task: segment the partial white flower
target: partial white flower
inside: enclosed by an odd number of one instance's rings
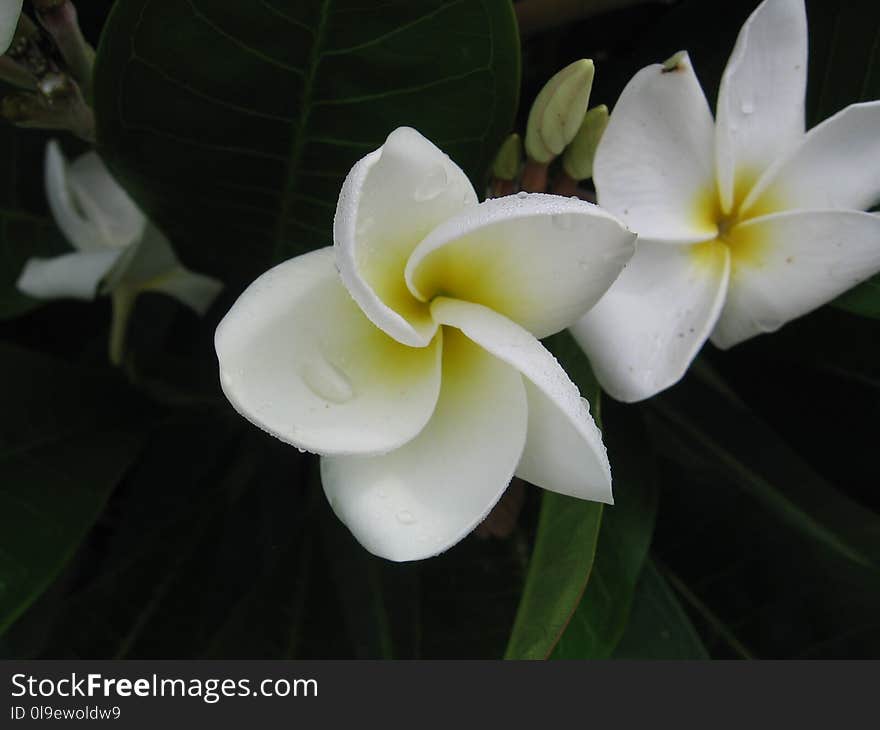
[[[437,554],[461,540],[488,514],[515,474],[543,487],[584,499],[611,502],[610,470],[601,437],[577,388],[538,339],[569,326],[602,296],[632,253],[634,237],[613,216],[583,201],[538,194],[497,198],[480,204],[466,176],[451,160],[415,130],[402,127],[391,134],[383,146],[357,163],[342,186],[334,224],[335,246],[294,258],[261,275],[242,295],[218,327],[215,340],[223,390],[240,414],[286,443],[320,454],[323,488],[335,512],[369,551],[392,560],[414,560]]]
[[[880,218],[863,211],[880,201],[880,102],[851,105],[805,134],[804,109],[807,61],[807,27],[803,0],[765,0],[743,26],[721,82],[715,122],[686,53],[640,71],[623,90],[597,152],[593,173],[601,205],[620,216],[640,237],[635,256],[603,299],[572,330],[590,357],[602,385],[614,397],[628,402],[647,398],[678,381],[707,338],[723,349],[761,333],[769,332],[823,304],[880,270]]]
[[[15,34],[22,9],[23,0],[0,0],[0,54],[5,53],[9,49]]]
[[[67,298],[92,299],[98,294],[111,294],[114,299],[114,324],[111,336],[111,359],[118,363],[121,356],[122,339],[128,314],[136,296],[144,291],[157,291],[173,297],[200,314],[204,313],[222,289],[222,283],[208,276],[191,272],[179,262],[166,238],[144,215],[111,175],[96,152],[88,152],[69,165],[56,141],[47,144],[45,163],[45,185],[50,208],[57,224],[76,251],[50,259],[34,258],[27,261],[17,283],[19,290],[32,297],[44,299]]]

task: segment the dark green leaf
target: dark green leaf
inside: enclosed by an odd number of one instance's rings
[[[0,319],[6,319],[20,315],[44,302],[27,296],[17,290],[16,283],[26,261],[32,257],[50,257],[72,251],[52,223],[18,212],[0,210]]]
[[[98,563],[92,565],[91,577],[67,598],[62,620],[56,627],[47,654],[105,658],[202,657],[210,658],[289,658],[297,653],[310,555],[304,525],[310,513],[304,502],[298,471],[306,469],[308,460],[289,447],[249,430],[241,436],[238,423],[209,412],[193,411],[170,420],[152,440],[107,519],[108,538]],[[285,472],[290,481],[278,478]]]
[[[652,561],[648,560],[645,564],[638,582],[625,631],[613,653],[615,659],[665,659],[669,660],[708,659],[708,654],[693,625],[672,590],[660,574]]]
[[[3,548],[0,552],[0,631],[5,630],[52,581],[71,556],[98,516],[107,499],[143,445],[143,409],[120,379],[111,375],[80,372],[60,362],[6,345],[0,345],[0,365],[3,387],[3,430],[0,434],[0,532],[3,536]]]
[[[849,499],[822,478],[724,386],[720,379],[705,367],[697,365],[697,369],[704,374],[704,381],[692,376],[654,400],[652,404],[682,441],[698,452],[715,469],[775,513],[788,524],[853,562],[863,566],[876,568],[880,563],[880,517]]]
[[[757,499],[717,473],[712,464],[700,459],[666,464],[660,512],[652,551],[663,561],[664,573],[691,617],[713,658],[793,658],[798,657],[865,658],[876,656],[880,646],[880,583],[877,569],[860,565],[802,530],[771,505]],[[680,438],[691,440],[688,435],[668,432],[664,443]],[[657,423],[657,429],[666,429],[666,423]]]
[[[512,659],[543,659],[550,655],[569,623],[587,586],[594,564],[603,511],[603,505],[548,492],[543,495],[537,533],[522,597],[505,656]],[[546,344],[594,407],[594,418],[598,399],[598,387],[585,356],[566,331],[547,339]]]
[[[419,650],[419,626],[418,563],[396,564],[374,557],[361,546],[335,515],[322,496],[322,533],[326,564],[332,573],[341,610],[356,658],[417,658]],[[314,488],[320,491],[320,484],[315,483]]]
[[[151,216],[168,232],[184,259],[194,267],[242,283],[272,263],[332,243],[331,224],[341,182],[355,161],[382,144],[389,132],[402,124],[417,128],[460,163],[478,186],[482,184],[490,159],[512,123],[519,85],[518,38],[510,0],[363,3],[358,0],[265,0],[261,2],[118,0],[104,30],[96,67],[98,137],[104,157]]]
[[[596,556],[586,589],[570,622],[552,654],[552,658],[605,658],[611,655],[627,624],[632,600],[651,540],[656,512],[656,469],[650,444],[639,415],[630,408],[606,405],[603,422],[604,437],[612,466],[615,505],[604,509]]]

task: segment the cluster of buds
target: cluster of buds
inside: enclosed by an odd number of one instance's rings
[[[75,7],[70,0],[33,0],[32,4],[40,26],[35,23],[22,11],[19,16],[4,19],[14,30],[5,53],[0,59],[0,79],[18,89],[5,95],[0,104],[0,115],[18,126],[35,128],[67,130],[88,141],[94,141],[94,116],[87,99],[90,93],[95,51],[82,36]]]
[[[595,152],[608,121],[608,108],[603,105],[588,109],[594,73],[593,61],[582,59],[567,66],[552,77],[537,95],[529,114],[524,146],[518,134],[511,134],[501,146],[492,169],[491,196],[509,195],[519,190],[530,192],[547,192],[590,199],[591,193],[579,189],[579,183],[592,177],[592,169]],[[552,164],[561,157],[561,165]],[[525,151],[525,163],[523,164],[523,146]]]

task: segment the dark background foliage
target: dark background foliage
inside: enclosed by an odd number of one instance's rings
[[[0,174],[0,366],[2,370],[0,448],[0,655],[10,657],[793,657],[876,657],[880,652],[880,495],[876,454],[880,392],[880,295],[871,283],[805,318],[723,354],[708,346],[682,384],[645,404],[627,407],[600,396],[585,359],[565,334],[548,343],[599,411],[614,470],[617,505],[612,510],[527,489],[517,529],[505,539],[471,536],[441,557],[400,566],[370,557],[330,513],[317,480],[316,460],[270,439],[235,415],[218,391],[212,329],[248,280],[274,262],[326,243],[338,186],[349,166],[399,124],[415,125],[441,143],[480,185],[496,145],[511,128],[523,129],[530,102],[547,78],[571,60],[590,56],[598,65],[592,103],[612,104],[635,70],[687,48],[710,100],[742,22],[758,3],[752,0],[637,5],[535,34],[522,44],[522,68],[506,1],[400,3],[372,12],[375,2],[340,2],[359,22],[321,12],[327,4],[281,0],[264,3],[288,17],[269,24],[249,3],[94,0],[78,4],[88,37],[96,42],[106,22],[96,80],[100,148],[107,161],[192,266],[224,276],[229,288],[203,322],[157,294],[140,297],[130,330],[133,361],[124,374],[104,364],[110,302],[34,304],[10,287],[27,256],[65,250],[42,202],[43,133],[0,127],[5,166]],[[880,98],[880,6],[871,0],[808,0],[811,49],[808,104],[811,125],[854,100]],[[328,101],[370,97],[355,109],[329,103],[305,114],[301,100]],[[240,36],[232,40],[207,33],[198,13]],[[273,78],[253,56],[253,49],[275,59]],[[317,37],[330,55],[327,68],[307,39]],[[307,93],[296,70],[318,70]],[[358,47],[388,33],[388,44]],[[400,31],[426,12],[434,18]],[[83,148],[65,137],[70,155]]]

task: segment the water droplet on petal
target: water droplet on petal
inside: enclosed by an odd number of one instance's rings
[[[436,166],[428,172],[425,178],[416,189],[413,194],[416,201],[421,202],[431,200],[439,196],[446,189],[448,182],[448,176],[445,167],[440,166]]]
[[[528,193],[524,191],[519,191],[521,192],[517,192],[516,197],[522,199],[524,199],[528,197]]]
[[[741,111],[744,115],[748,115],[752,114],[755,110],[754,104],[750,101],[743,101],[741,105]]]
[[[317,356],[305,362],[301,369],[301,375],[305,383],[313,393],[324,400],[339,404],[347,402],[355,395],[351,383],[344,373],[323,357]]]
[[[403,509],[399,511],[396,516],[398,520],[401,524],[410,525],[415,523],[416,519],[414,515],[408,510]]]

